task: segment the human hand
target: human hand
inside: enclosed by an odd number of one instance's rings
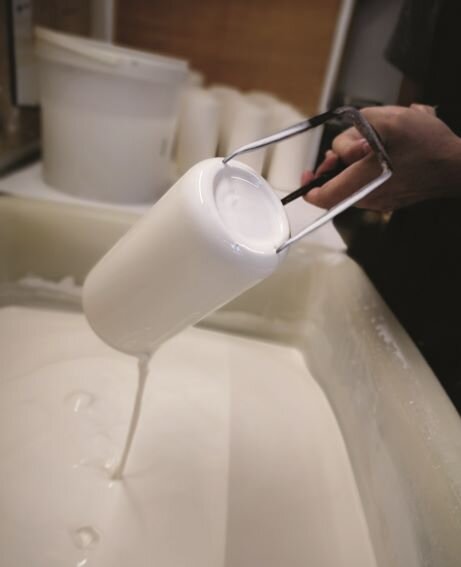
[[[361,111],[378,132],[389,154],[394,170],[393,176],[383,185],[357,204],[361,208],[384,211],[394,210],[426,199],[453,196],[459,196],[461,192],[461,140],[441,121],[436,117],[432,108],[422,105],[413,105],[409,108],[393,106],[367,108]],[[380,173],[380,167],[368,144],[355,128],[350,128],[335,138],[321,165],[316,170],[315,175],[320,175],[332,169],[340,160],[349,167],[321,187],[312,190],[304,197],[308,202],[323,208],[329,208],[353,193]],[[306,172],[303,177],[304,184],[314,177],[313,172]]]

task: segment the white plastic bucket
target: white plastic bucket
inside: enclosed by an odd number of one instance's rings
[[[36,32],[36,51],[39,63],[43,145],[43,173],[45,182],[57,189],[75,196],[110,202],[127,203],[153,202],[158,199],[171,184],[171,149],[178,112],[181,87],[188,75],[187,62],[176,59],[154,55],[84,38],[72,36],[38,28]]]

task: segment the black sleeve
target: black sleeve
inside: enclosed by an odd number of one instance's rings
[[[424,83],[428,76],[431,58],[431,54],[440,10],[444,0],[404,0],[398,22],[385,53],[387,60],[406,76],[419,83]]]

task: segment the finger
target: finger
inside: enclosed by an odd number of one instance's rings
[[[301,182],[302,185],[305,185],[314,179],[314,174],[311,170],[307,170],[302,173]]]
[[[319,207],[328,209],[335,205],[358,190],[371,180],[374,179],[379,171],[379,167],[373,155],[370,155],[365,158],[351,165],[323,186],[312,190],[307,194],[306,199],[310,203]],[[359,202],[356,206],[360,206]]]
[[[317,168],[315,173],[316,177],[321,175],[329,171],[334,168],[337,164],[339,159],[336,153],[331,150],[328,150],[325,155],[323,162]]]
[[[333,142],[333,150],[345,164],[351,164],[365,157],[372,151],[367,141],[361,136],[357,132],[357,136],[349,136],[339,135]]]

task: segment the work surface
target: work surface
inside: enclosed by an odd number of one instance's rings
[[[123,481],[111,481],[110,475],[123,445],[136,386],[136,361],[107,348],[92,332],[81,313],[12,306],[0,309],[0,447],[1,567],[32,565],[47,567],[65,565],[124,566],[128,565],[264,567],[339,566],[370,567],[376,564],[349,460],[338,425],[326,399],[306,367],[301,354],[293,348],[200,329],[189,329],[163,346],[152,361],[140,423]]]

